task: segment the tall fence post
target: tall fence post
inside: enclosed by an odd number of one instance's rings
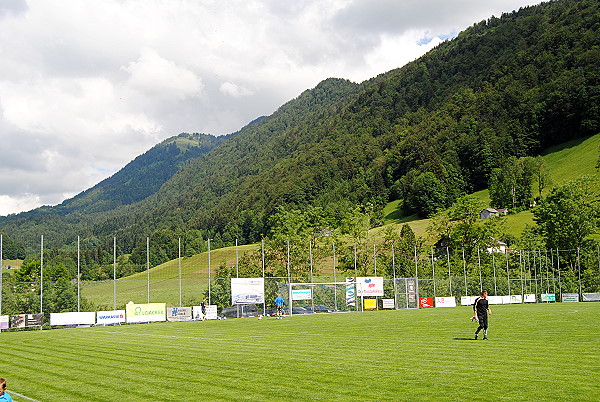
[[[77,300],[78,310],[76,311],[80,312],[80,300],[81,302],[80,291],[81,276],[80,267],[80,236],[77,236]]]
[[[208,249],[207,253],[208,267],[208,294],[209,306],[211,303],[211,255],[210,238],[208,238],[207,241],[207,245]]]
[[[43,313],[43,235],[41,235],[40,238],[40,313]]]
[[[113,237],[113,309],[116,310],[117,306],[117,293],[116,272],[116,237]]]
[[[464,249],[463,247],[462,251],[463,267],[464,278],[465,288],[465,296],[468,296],[468,287],[466,271],[466,263]]]
[[[178,266],[179,286],[179,307],[182,307],[182,282],[181,261],[181,239],[179,236],[178,241]]]
[[[149,237],[147,237],[146,240],[146,261],[147,281],[147,303],[150,303],[150,272],[149,251]]]

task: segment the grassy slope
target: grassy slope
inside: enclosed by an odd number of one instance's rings
[[[167,302],[171,305],[179,305],[179,260],[172,260],[150,269],[150,293],[151,301]],[[208,268],[208,254],[207,252],[181,259],[182,299],[184,305],[189,305],[190,299],[199,302],[201,293],[207,288]],[[148,272],[146,271],[117,280],[117,306],[132,301],[138,303],[148,302]],[[114,285],[112,280],[104,282],[86,282],[82,290],[82,296],[97,305],[112,307],[114,302]],[[211,272],[214,276],[214,271],[221,265],[234,266],[236,257],[235,247],[228,247],[211,251]],[[237,248],[240,257],[246,252],[257,250],[258,245],[244,245]],[[156,295],[161,295],[158,301]]]
[[[566,400],[593,401],[600,393],[600,383],[594,379],[600,374],[597,363],[599,358],[600,303],[560,303],[548,304],[492,306],[493,314],[490,318],[490,341],[470,341],[476,325],[467,319],[471,315],[469,307],[295,316],[283,320],[246,318],[222,321],[150,324],[115,327],[1,333],[3,357],[2,376],[8,379],[9,390],[39,400],[67,401],[244,400],[477,400],[483,395],[490,400]]]
[[[598,161],[600,146],[600,134],[581,140],[571,141],[549,149],[542,155],[548,165],[553,185],[559,185],[584,175],[599,175],[595,167]],[[398,209],[399,201],[393,201],[384,208],[385,225],[401,226],[406,221],[417,235],[425,235],[428,220],[418,220],[413,217],[404,218]],[[526,225],[533,225],[533,214],[529,211],[525,211],[507,216],[506,227],[507,232],[516,236],[521,234]],[[472,194],[478,199],[487,204],[490,202],[489,193],[487,189]],[[546,188],[543,194],[547,194],[550,188]],[[538,194],[536,188],[533,194]],[[598,181],[600,187],[600,177]],[[377,232],[382,231],[378,228]]]

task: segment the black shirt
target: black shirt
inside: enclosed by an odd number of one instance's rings
[[[476,312],[477,316],[485,316],[487,312],[488,308],[488,302],[487,298],[478,297],[475,301],[473,306],[474,312]]]

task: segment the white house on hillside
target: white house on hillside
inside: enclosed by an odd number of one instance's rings
[[[480,212],[480,218],[483,219],[487,219],[493,217],[497,217],[501,215],[505,215],[508,213],[508,209],[504,208],[497,209],[491,208],[486,208]]]

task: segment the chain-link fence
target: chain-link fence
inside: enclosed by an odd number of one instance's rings
[[[43,236],[35,239],[13,239],[3,234],[0,238],[0,314],[25,314],[73,311],[95,311],[123,308],[128,302],[141,303],[160,302],[172,306],[197,306],[205,295],[220,310],[231,305],[231,277],[265,277],[265,307],[270,308],[277,292],[289,298],[290,288],[310,288],[311,299],[293,301],[293,306],[341,311],[362,309],[364,305],[349,297],[350,287],[346,278],[384,277],[384,293],[376,299],[394,299],[394,308],[416,308],[419,297],[466,296],[479,294],[481,289],[487,289],[490,295],[537,295],[553,293],[559,301],[561,294],[582,294],[586,292],[600,292],[600,247],[595,245],[584,250],[506,250],[502,253],[477,250],[470,251],[429,248],[412,250],[408,255],[398,253],[382,244],[349,244],[328,246],[334,254],[321,253],[320,258],[311,248],[310,259],[303,262],[299,257],[290,256],[290,245],[280,253],[263,244],[225,247],[210,251],[210,240],[191,248],[180,238],[163,240],[161,248],[154,239],[147,239],[145,247],[127,248],[116,238],[104,243],[88,239],[58,249]],[[349,253],[342,255],[345,246]]]

